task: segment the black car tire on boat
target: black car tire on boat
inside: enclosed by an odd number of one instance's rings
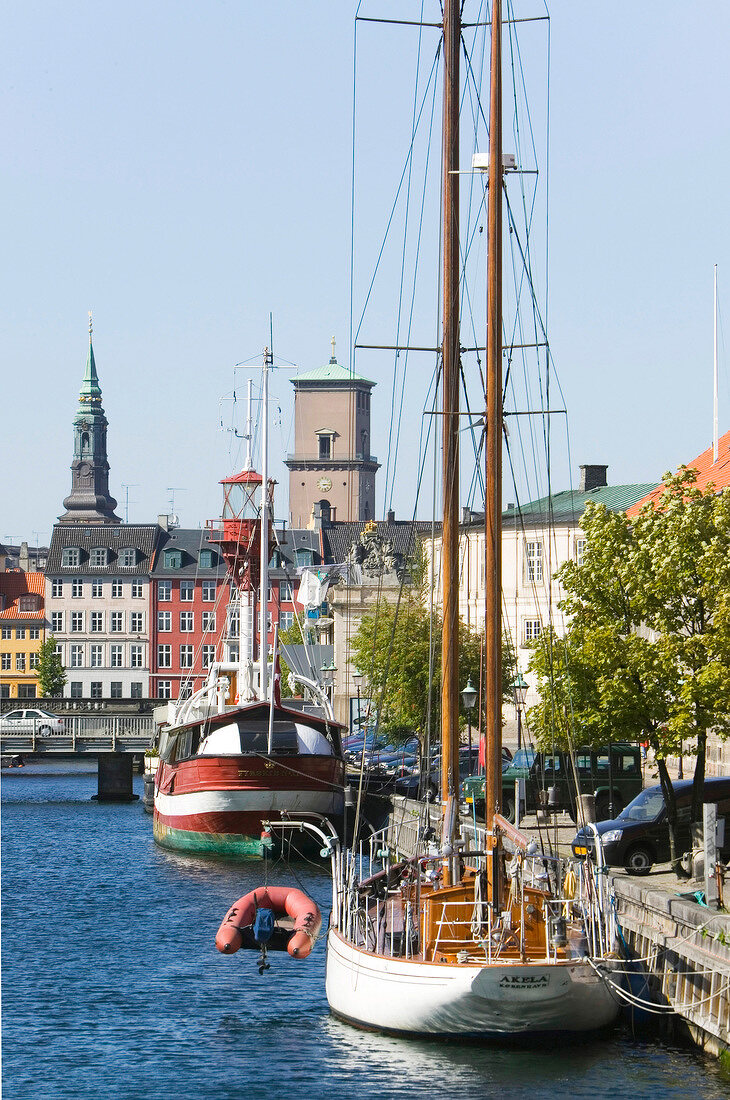
[[[647,846],[642,844],[635,844],[626,853],[624,859],[624,868],[630,875],[639,876],[644,876],[649,874],[653,866],[654,860],[653,854]]]

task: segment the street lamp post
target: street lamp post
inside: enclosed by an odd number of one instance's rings
[[[352,675],[353,681],[355,682],[357,694],[357,715],[356,722],[358,735],[361,733],[361,727],[360,723],[361,719],[360,710],[360,702],[361,698],[360,691],[360,684],[363,674],[358,669],[354,669]]]
[[[477,691],[473,686],[469,677],[466,688],[461,692],[462,704],[467,714],[468,730],[469,764],[469,774],[472,774],[472,747],[471,724],[471,713],[474,707],[477,696]]]
[[[522,718],[522,709],[525,704],[528,685],[519,671],[511,685],[513,693],[514,702],[517,713],[517,746],[518,752],[521,748]]]

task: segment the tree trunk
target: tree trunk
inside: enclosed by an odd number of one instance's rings
[[[707,732],[703,731],[697,734],[697,749],[696,764],[693,781],[691,812],[691,824],[701,823],[703,819],[703,805],[704,787]]]
[[[681,854],[677,852],[676,828],[677,822],[676,801],[665,758],[656,757],[661,787],[667,812],[667,817],[669,833],[670,859],[672,869],[679,878],[686,878],[690,877],[681,864]]]

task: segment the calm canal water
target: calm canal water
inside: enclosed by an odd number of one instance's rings
[[[73,765],[31,766],[2,774],[2,1083],[4,1100],[102,1097],[183,1100],[294,1096],[319,1098],[456,1097],[568,1097],[713,1098],[730,1095],[730,1078],[713,1062],[690,1051],[634,1039],[624,1026],[602,1039],[527,1051],[395,1040],[360,1033],[330,1018],[325,997],[323,940],[305,963],[274,954],[268,975],[259,978],[253,952],[224,957],[214,949],[215,931],[231,902],[262,882],[262,866],[206,861],[166,853],[152,843],[151,819],[140,805],[103,805],[90,800],[97,787],[95,772]],[[295,875],[325,910],[329,911],[329,881],[326,871],[299,864]],[[273,867],[270,882],[296,882],[292,869]]]

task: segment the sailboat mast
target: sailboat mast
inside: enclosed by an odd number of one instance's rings
[[[443,468],[442,592],[443,604],[441,712],[442,758],[441,782],[444,811],[442,834],[445,849],[452,845],[456,826],[456,808],[458,804],[459,760],[459,626],[458,603],[459,565],[459,394],[460,372],[459,305],[459,100],[461,35],[460,0],[445,0],[443,26],[444,48],[443,149],[443,336],[442,352],[443,374],[443,431],[442,446]],[[455,868],[449,868],[447,878],[453,878]]]
[[[490,117],[488,188],[488,260],[487,331],[485,532],[486,538],[485,662],[486,666],[485,708],[486,722],[485,813],[488,849],[495,855],[489,861],[490,902],[496,909],[500,897],[498,849],[493,820],[501,798],[501,728],[502,692],[501,643],[501,598],[502,424],[502,111],[501,60],[501,0],[493,0],[491,42]]]
[[[713,463],[717,462],[719,455],[719,389],[718,366],[717,301],[717,263],[714,267],[713,323]]]

